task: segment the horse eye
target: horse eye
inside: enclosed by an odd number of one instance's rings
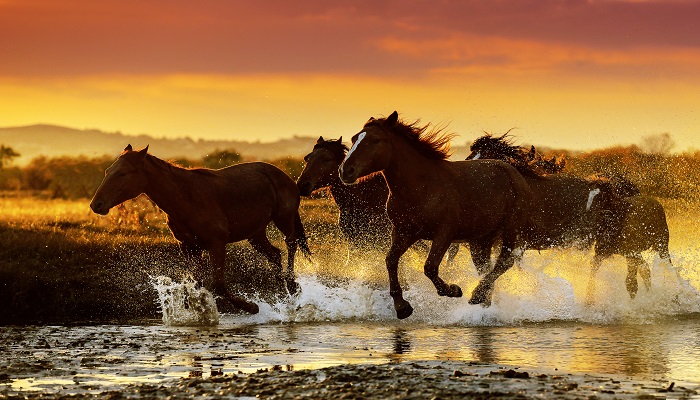
[[[118,175],[119,177],[123,177],[127,175],[128,174],[124,171],[120,171]]]

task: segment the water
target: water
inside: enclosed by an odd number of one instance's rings
[[[152,280],[164,313],[162,321],[139,321],[124,325],[0,327],[0,395],[40,390],[49,393],[96,393],[142,382],[166,384],[182,377],[254,372],[263,368],[304,369],[351,363],[383,363],[395,361],[444,360],[498,364],[563,373],[589,373],[700,384],[700,278],[697,271],[698,251],[690,247],[673,250],[674,267],[648,256],[652,267],[652,288],[647,292],[642,286],[634,301],[625,290],[626,265],[623,259],[608,260],[599,273],[595,305],[584,304],[591,254],[572,251],[527,252],[521,266],[512,269],[498,280],[491,308],[469,305],[468,298],[438,298],[430,282],[422,275],[420,255],[408,254],[401,269],[405,295],[416,310],[408,320],[396,320],[380,258],[372,257],[336,274],[350,279],[336,279],[326,272],[332,260],[317,261],[322,265],[299,262],[300,295],[273,303],[259,301],[261,313],[254,315],[218,315],[212,296],[189,281],[175,282],[163,277]],[[462,251],[454,268],[443,268],[441,274],[447,281],[461,285],[466,295],[476,286],[478,280],[466,251]],[[332,264],[332,270],[339,270],[342,263]]]

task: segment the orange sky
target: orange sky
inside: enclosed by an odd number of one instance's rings
[[[336,1],[316,0],[255,2],[227,0],[99,0],[0,0],[0,127],[44,123],[158,136],[216,139],[270,140],[295,135],[352,136],[370,116],[387,115],[396,109],[408,120],[449,124],[450,129],[459,133],[457,144],[469,142],[484,131],[497,133],[512,129],[520,142],[560,148],[586,149],[641,142],[641,137],[669,132],[676,143],[675,151],[700,148],[700,1],[545,0],[489,1]]]

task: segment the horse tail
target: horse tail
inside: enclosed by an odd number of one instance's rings
[[[300,215],[298,211],[295,214],[295,219],[294,221],[296,237],[297,244],[298,244],[300,249],[305,256],[310,259],[312,254],[310,249],[308,245],[307,239],[303,225],[301,221]]]

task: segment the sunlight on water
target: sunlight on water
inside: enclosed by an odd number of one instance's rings
[[[191,280],[185,280],[182,282],[176,282],[167,277],[160,276],[151,278],[153,286],[157,292],[163,316],[162,319],[165,325],[170,326],[209,326],[219,324],[219,315],[214,297],[210,292],[203,288],[197,286],[195,281]]]

